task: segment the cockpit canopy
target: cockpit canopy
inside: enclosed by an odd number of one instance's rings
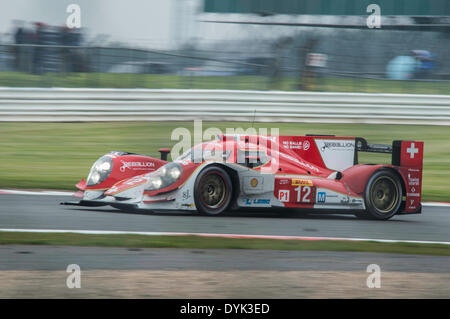
[[[232,162],[252,168],[264,165],[270,161],[270,156],[269,156],[266,148],[260,145],[256,145],[247,143],[242,143],[238,141],[227,141],[223,142],[220,139],[204,143],[193,147],[185,152],[174,161],[191,161],[195,163],[201,163],[205,161],[219,161],[226,162],[224,161]]]

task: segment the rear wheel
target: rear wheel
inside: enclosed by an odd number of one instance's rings
[[[381,170],[374,173],[370,178],[366,186],[365,195],[366,213],[364,217],[381,220],[387,220],[397,213],[401,205],[402,199],[402,186],[399,177],[393,172],[389,170]]]
[[[205,215],[218,215],[224,212],[228,207],[231,201],[232,195],[232,185],[231,178],[225,170],[217,166],[210,166],[201,171],[196,180],[194,188],[194,197],[196,206],[199,213]]]

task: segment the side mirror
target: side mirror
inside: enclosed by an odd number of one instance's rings
[[[169,154],[170,152],[170,148],[163,148],[159,149],[159,151],[161,155],[161,160],[167,161],[168,152]]]

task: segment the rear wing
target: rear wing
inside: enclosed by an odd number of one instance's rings
[[[402,166],[418,168],[422,169],[423,163],[423,142],[415,141],[407,141],[397,140],[393,141],[392,145],[380,144],[369,144],[363,137],[355,137],[355,146],[354,165],[358,164],[358,152],[382,153],[387,154],[392,154],[392,165],[397,166]]]
[[[388,154],[392,154],[393,150],[392,146],[384,144],[369,144],[364,138],[360,137],[356,137],[355,140],[354,164],[354,165],[358,164],[358,152],[382,153]]]

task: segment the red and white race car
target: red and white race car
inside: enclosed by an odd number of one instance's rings
[[[98,159],[91,168],[87,181],[83,180],[76,185],[79,190],[75,195],[81,198],[80,202],[62,203],[71,205],[94,206],[108,205],[127,211],[142,210],[191,210],[206,215],[218,215],[228,210],[253,207],[262,208],[298,208],[312,210],[326,210],[331,212],[352,213],[359,217],[386,220],[396,214],[408,214],[421,213],[421,189],[422,181],[423,141],[394,141],[392,145],[368,144],[365,139],[356,137],[316,136],[219,135],[215,140],[196,145],[172,162],[166,162],[168,149],[161,149],[161,159],[123,152],[111,152]],[[358,164],[358,152],[372,152],[392,154],[392,164]]]

